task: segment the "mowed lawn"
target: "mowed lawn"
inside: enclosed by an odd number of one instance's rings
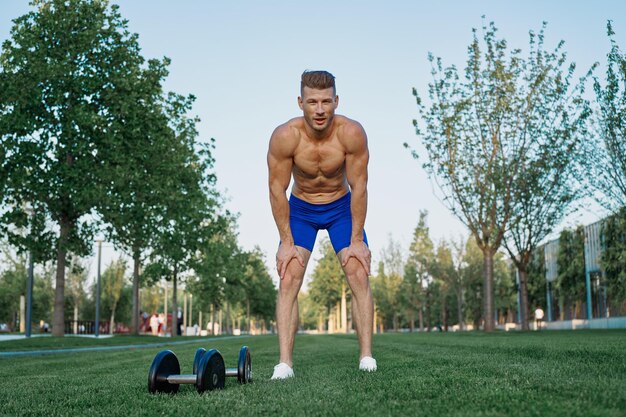
[[[226,389],[198,395],[192,385],[183,385],[177,395],[150,395],[147,389],[148,369],[156,353],[167,347],[157,346],[119,350],[20,357],[0,356],[0,415],[153,416],[255,415],[316,416],[385,416],[626,416],[626,330],[609,331],[564,331],[521,333],[463,333],[387,334],[375,336],[374,347],[380,370],[371,374],[358,371],[358,344],[354,335],[297,335],[295,355],[295,378],[278,382],[269,380],[278,356],[276,336],[226,338],[210,341],[203,339],[169,346],[180,358],[182,373],[191,373],[194,352],[198,347],[217,348],[223,354],[227,367],[235,367],[238,350],[244,343],[251,348],[254,382],[240,387],[234,378],[227,378]],[[102,340],[49,337],[0,342],[0,352],[39,349],[52,349],[106,345],[110,346],[190,341],[186,339],[116,337]]]

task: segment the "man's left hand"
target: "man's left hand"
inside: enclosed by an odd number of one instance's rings
[[[366,244],[362,241],[357,242],[352,242],[345,252],[343,258],[342,265],[344,268],[347,264],[350,258],[356,258],[361,264],[369,277],[370,273],[371,257],[371,252]]]

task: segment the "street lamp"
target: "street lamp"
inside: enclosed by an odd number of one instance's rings
[[[32,308],[32,299],[33,281],[34,279],[33,274],[34,268],[33,251],[31,246],[29,253],[29,265],[28,269],[27,290],[27,305],[26,316],[25,337],[31,337]],[[25,210],[29,217],[31,221],[34,215],[34,210],[31,206],[26,206],[24,210]],[[32,231],[32,224],[31,226],[31,233]]]

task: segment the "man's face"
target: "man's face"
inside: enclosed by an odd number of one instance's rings
[[[321,132],[328,128],[331,123],[338,105],[338,96],[335,95],[332,87],[324,90],[310,88],[305,86],[302,92],[302,97],[298,97],[298,102],[299,106],[303,111],[305,122],[315,131]]]

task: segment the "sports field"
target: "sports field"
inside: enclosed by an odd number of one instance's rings
[[[295,353],[295,378],[279,382],[269,381],[277,356],[276,336],[243,337],[216,339],[171,339],[123,336],[99,340],[79,338],[34,338],[0,343],[0,415],[152,416],[250,415],[422,416],[626,416],[626,330],[610,331],[561,331],[528,333],[400,334],[376,335],[373,343],[380,370],[371,375],[358,371],[357,341],[354,335],[297,336]],[[239,386],[234,378],[227,378],[226,389],[198,395],[193,386],[184,385],[176,395],[150,395],[147,389],[147,371],[156,353],[170,347],[180,358],[182,373],[191,373],[194,352],[198,347],[215,348],[221,351],[227,367],[235,367],[238,350],[244,343],[251,348],[254,379],[253,384]],[[130,346],[119,350],[83,351],[33,356],[7,356],[7,352],[94,347],[96,346]],[[145,347],[153,343],[166,345]]]

